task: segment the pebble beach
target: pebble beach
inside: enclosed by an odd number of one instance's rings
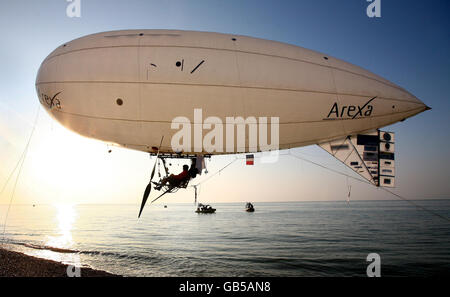
[[[29,256],[18,252],[6,250],[0,248],[0,277],[68,277],[67,270],[68,265],[53,261]],[[115,277],[119,276],[104,271],[96,270],[89,268],[81,268],[80,273],[80,277]]]

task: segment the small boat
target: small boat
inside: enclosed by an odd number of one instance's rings
[[[196,211],[194,212],[199,213],[213,213],[217,210],[213,208],[209,205],[204,205],[199,203]]]
[[[246,205],[246,211],[249,212],[254,212],[255,210],[253,205],[251,204],[253,203],[248,202]]]

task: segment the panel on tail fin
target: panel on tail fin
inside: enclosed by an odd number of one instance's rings
[[[377,130],[369,133],[353,135],[340,139],[319,144],[319,146],[370,182],[376,186],[391,187],[395,187],[395,156],[394,152],[395,146],[395,142],[394,133],[381,131]]]

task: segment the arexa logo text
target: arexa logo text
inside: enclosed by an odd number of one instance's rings
[[[369,104],[377,97],[373,97],[367,102],[363,106],[357,105],[340,105],[337,101],[333,104],[325,120],[342,119],[346,118],[347,119],[354,119],[358,117],[367,117],[371,115],[373,111],[373,106]]]

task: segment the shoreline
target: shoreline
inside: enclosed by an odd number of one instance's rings
[[[67,272],[68,265],[54,261],[31,256],[18,252],[7,250],[3,248],[0,248],[0,277],[68,277]],[[120,275],[116,275],[105,271],[97,270],[90,268],[84,268],[80,268],[80,277],[120,277]]]

